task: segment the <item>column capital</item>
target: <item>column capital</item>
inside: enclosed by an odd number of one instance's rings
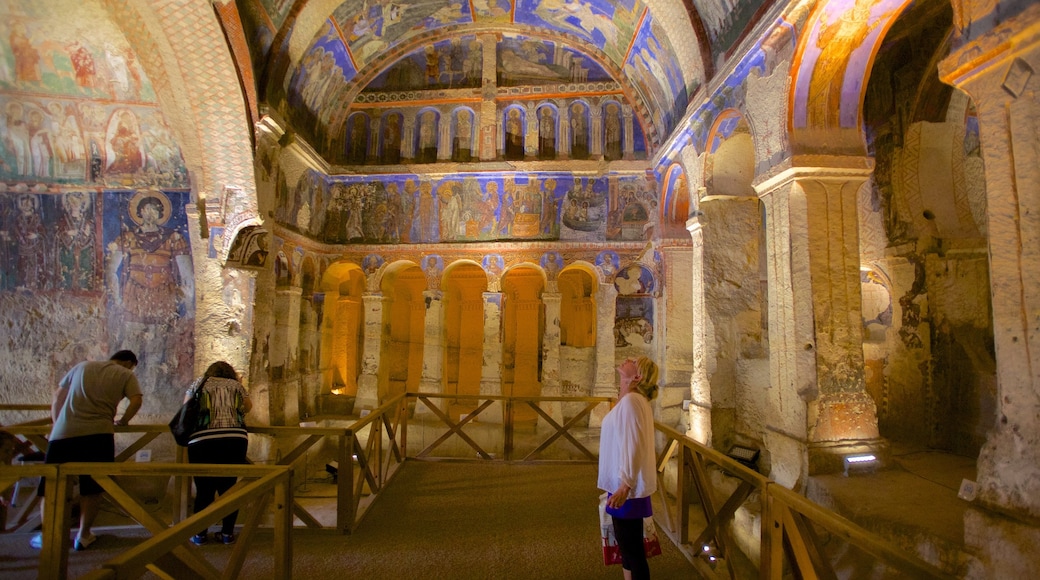
[[[810,179],[818,181],[848,181],[852,179],[865,180],[872,175],[874,168],[874,161],[872,157],[852,156],[800,155],[792,158],[790,166],[752,186],[760,198],[797,181]]]
[[[1007,66],[1016,59],[1028,57],[1028,53],[1035,52],[1040,48],[1040,4],[1033,3],[1030,7],[1016,15],[998,23],[987,31],[968,39],[964,38],[965,29],[961,30],[960,40],[963,44],[954,50],[938,64],[939,76],[942,82],[969,92],[968,87],[982,80],[989,84],[988,76],[993,73],[1002,74],[1007,72]]]

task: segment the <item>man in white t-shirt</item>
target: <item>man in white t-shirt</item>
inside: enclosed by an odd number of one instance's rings
[[[127,349],[116,353],[107,361],[87,361],[77,364],[63,377],[53,395],[51,414],[53,423],[45,462],[51,464],[70,462],[114,462],[114,425],[126,425],[142,406],[142,392],[133,370],[138,362],[135,354]],[[74,545],[74,550],[84,550],[97,539],[90,531],[98,512],[102,489],[89,475],[80,477],[80,526]],[[115,420],[118,406],[125,397],[129,402],[120,420]],[[30,544],[36,548],[42,547],[42,534],[36,534]],[[41,484],[39,494],[45,494]]]

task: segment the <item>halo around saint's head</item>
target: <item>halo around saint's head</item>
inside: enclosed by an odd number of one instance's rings
[[[133,195],[130,200],[128,206],[128,213],[130,218],[138,225],[142,225],[142,218],[139,212],[142,203],[151,204],[157,203],[154,201],[145,201],[148,200],[157,200],[162,209],[161,214],[156,223],[161,226],[165,224],[171,216],[172,210],[171,204],[169,198],[158,190],[142,190]]]

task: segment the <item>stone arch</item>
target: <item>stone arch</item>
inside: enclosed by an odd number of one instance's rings
[[[477,118],[472,108],[465,106],[460,106],[453,109],[451,113],[451,157],[453,161],[462,162],[470,162],[473,156],[474,144],[474,138],[478,124]]]
[[[559,126],[559,114],[558,107],[554,104],[546,102],[538,105],[535,109],[535,113],[538,130],[538,159],[554,159],[560,149],[558,137],[560,133]]]
[[[595,347],[597,327],[597,296],[601,272],[586,261],[565,266],[557,278],[557,286],[561,295],[560,314],[560,333],[561,347]]]
[[[727,109],[719,114],[714,123],[706,141],[704,181],[708,196],[752,196],[757,195],[752,185],[755,175],[755,149],[749,126],[743,115],[735,109]]]
[[[797,46],[793,61],[801,64],[794,72],[790,87],[791,141],[794,153],[818,153],[852,155],[864,155],[865,146],[861,129],[864,99],[868,78],[876,55],[888,30],[898,17],[912,2],[908,0],[856,0],[849,2],[831,0],[817,5],[810,15]]]
[[[359,265],[350,262],[342,261],[331,264],[322,277],[321,286],[325,293],[325,303],[322,332],[321,365],[320,363],[322,408],[323,414],[332,408],[337,413],[353,411],[353,403],[356,398],[363,351],[364,312],[362,298],[366,286],[364,273]],[[329,399],[333,397],[345,396],[350,399]]]
[[[659,220],[661,224],[661,237],[684,237],[688,234],[686,230],[686,222],[690,215],[690,204],[689,185],[685,168],[679,163],[673,163],[665,172],[661,188],[659,211],[660,211]]]
[[[400,260],[384,266],[379,288],[383,297],[381,351],[379,358],[380,364],[377,380],[379,402],[405,392],[417,392],[421,381],[423,362],[426,307],[424,297],[426,286],[424,274],[418,264],[410,260]]]

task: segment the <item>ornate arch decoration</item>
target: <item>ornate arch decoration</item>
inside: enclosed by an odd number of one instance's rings
[[[864,155],[867,149],[861,131],[864,99],[869,75],[876,55],[888,30],[903,11],[911,4],[912,0],[831,0],[818,4],[810,16],[796,48],[791,75],[789,127],[794,154]]]

